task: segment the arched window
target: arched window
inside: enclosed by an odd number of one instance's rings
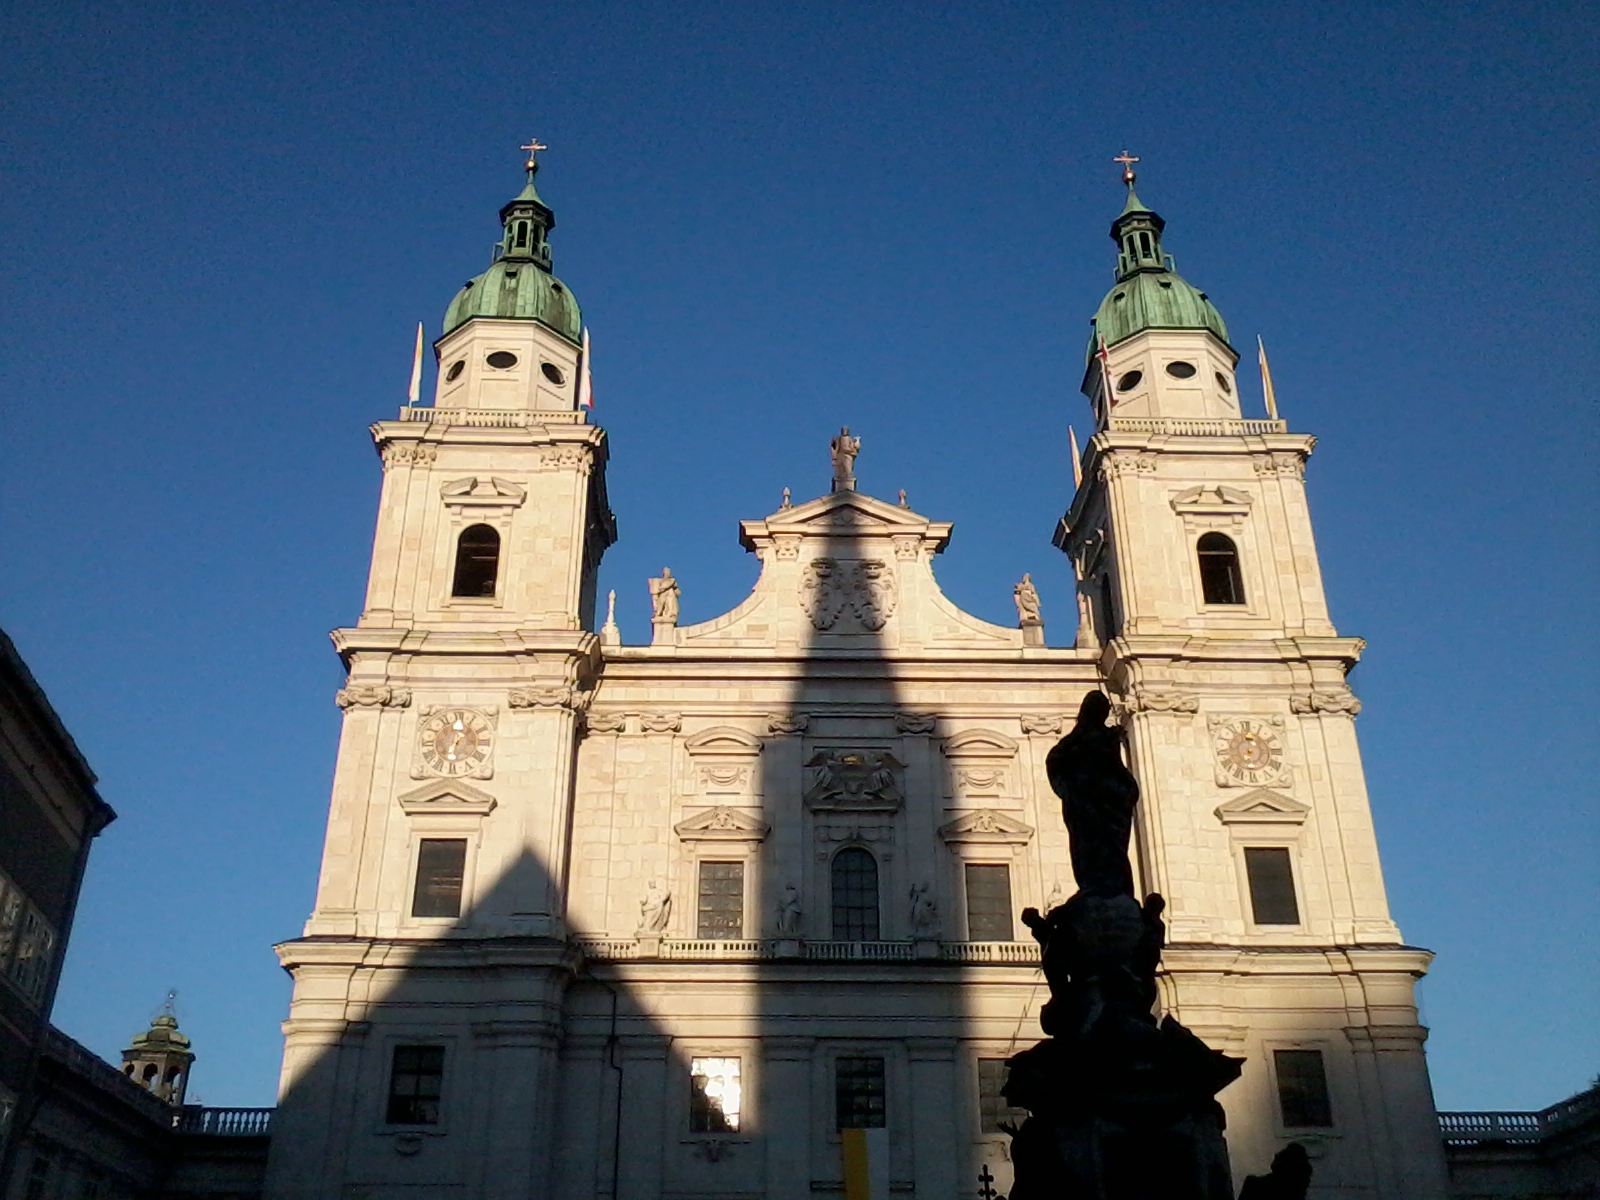
[[[478,524],[469,527],[462,532],[458,541],[452,595],[458,597],[491,597],[495,594],[498,572],[500,545],[500,534],[491,526]]]
[[[1202,535],[1197,544],[1197,550],[1204,604],[1241,605],[1245,602],[1238,552],[1233,540],[1220,532],[1210,532]]]
[[[154,1086],[159,1075],[159,1069],[157,1065],[153,1064],[147,1064],[142,1073],[142,1082],[148,1088],[153,1090]]]
[[[518,248],[527,246],[528,234],[528,226],[527,222],[518,222],[516,238],[516,245]]]
[[[850,847],[840,851],[835,857],[832,866],[832,923],[834,940],[849,941],[876,941],[880,935],[878,868],[874,857],[864,848]]]

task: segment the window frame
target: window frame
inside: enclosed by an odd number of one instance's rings
[[[412,929],[438,931],[467,928],[477,902],[475,891],[476,859],[480,847],[482,818],[478,815],[441,813],[433,815],[412,818],[407,843],[408,864],[400,903],[401,925]],[[412,899],[415,895],[421,841],[459,839],[467,842],[464,864],[460,912],[457,917],[420,917],[412,915]]]
[[[852,843],[840,847],[828,860],[827,887],[830,940],[852,942],[875,942],[885,940],[884,897],[884,875],[883,864],[879,856],[866,846]],[[873,937],[851,938],[838,936],[839,928],[836,877],[838,861],[846,855],[854,853],[864,854],[872,863],[874,868],[875,918],[873,924],[876,932]]]
[[[748,854],[713,852],[695,856],[691,877],[693,884],[695,941],[741,941],[746,939],[749,929],[751,872],[749,868],[750,858]],[[703,930],[702,883],[707,866],[736,866],[739,870],[739,904],[737,932],[726,935],[706,934]]]
[[[1341,1136],[1342,1129],[1339,1119],[1340,1106],[1335,1097],[1336,1088],[1331,1044],[1319,1041],[1269,1041],[1262,1046],[1266,1058],[1271,1091],[1269,1099],[1272,1109],[1274,1127],[1280,1137],[1301,1140]],[[1314,1052],[1320,1054],[1329,1121],[1327,1125],[1289,1125],[1285,1119],[1279,1070],[1278,1053],[1283,1052]]]
[[[455,1048],[450,1040],[419,1035],[410,1037],[398,1034],[386,1040],[378,1065],[381,1083],[378,1092],[381,1098],[379,1125],[382,1130],[400,1134],[441,1135],[446,1132],[446,1122],[451,1106],[448,1098]],[[440,1051],[439,1092],[437,1097],[438,1119],[432,1123],[410,1122],[397,1122],[390,1119],[397,1055],[401,1049],[436,1049]]]
[[[1225,530],[1213,528],[1201,531],[1194,537],[1192,550],[1199,587],[1199,599],[1202,610],[1225,610],[1250,612],[1252,589],[1247,587],[1244,572],[1244,555],[1237,538]],[[1213,600],[1207,594],[1207,557],[1215,560],[1227,557],[1221,552],[1202,550],[1202,544],[1209,538],[1220,538],[1227,542],[1231,552],[1228,582],[1238,598],[1229,601]]]
[[[464,522],[459,529],[453,531],[448,573],[448,594],[452,602],[467,601],[498,602],[501,596],[506,555],[507,531],[500,529],[494,521],[478,519]],[[480,528],[489,530],[495,537],[495,556],[492,586],[490,592],[458,593],[456,589],[461,572],[463,542],[467,534]]]
[[[468,836],[457,834],[442,836],[426,833],[416,836],[410,873],[411,885],[408,893],[407,916],[412,921],[459,923],[467,913],[468,867],[472,839]],[[453,914],[420,914],[416,912],[421,876],[422,856],[424,845],[430,843],[459,843],[461,847],[461,880],[457,898],[457,912]]]
[[[959,864],[961,869],[961,893],[963,928],[968,942],[1015,942],[1017,918],[1015,910],[1016,884],[1013,869],[1013,861],[986,857],[962,858]],[[973,918],[970,883],[972,870],[976,868],[1001,869],[1005,874],[1007,895],[1008,936],[1001,938],[978,938],[973,936]]]
[[[1295,847],[1292,843],[1259,841],[1254,840],[1238,846],[1248,924],[1257,930],[1299,930],[1304,928],[1305,920],[1302,883],[1295,859]],[[1265,851],[1281,852],[1282,860],[1288,871],[1290,899],[1294,908],[1296,920],[1292,922],[1262,922],[1257,915],[1256,894],[1251,882],[1250,864],[1253,851],[1259,854]]]
[[[890,1082],[891,1066],[889,1054],[884,1049],[869,1047],[849,1047],[836,1050],[829,1057],[831,1087],[827,1090],[831,1100],[830,1108],[833,1114],[831,1128],[836,1139],[843,1128],[890,1128]],[[847,1060],[879,1063],[882,1101],[881,1123],[874,1125],[843,1125],[840,1120],[840,1090],[841,1064]]]

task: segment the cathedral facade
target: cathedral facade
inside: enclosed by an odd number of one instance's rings
[[[581,311],[550,267],[551,214],[528,161],[528,187],[504,208],[496,261],[449,304],[434,399],[371,427],[384,472],[368,591],[359,621],[333,635],[350,673],[318,896],[303,936],[277,947],[294,983],[268,1185],[269,1196],[793,1200],[842,1192],[841,1129],[872,1129],[876,1198],[976,1196],[983,1168],[1009,1187],[1005,1058],[1035,1041],[1046,989],[1019,910],[1057,905],[1074,891],[1065,831],[1042,764],[1089,690],[1109,693],[1142,791],[1133,850],[1141,889],[1166,896],[1168,932],[1160,1005],[1216,1048],[1246,1059],[1243,1077],[1222,1094],[1235,1179],[1259,1170],[1291,1139],[1309,1147],[1319,1196],[1430,1200],[1445,1195],[1443,1161],[1413,991],[1431,956],[1404,943],[1388,912],[1346,678],[1364,646],[1330,624],[1302,477],[1314,438],[1242,413],[1225,322],[1162,253],[1163,222],[1132,194],[1113,227],[1119,278],[1097,313],[1084,383],[1097,423],[1056,538],[1080,582],[1076,644],[1047,646],[1031,581],[1016,584],[1018,625],[1002,628],[965,613],[942,594],[932,566],[952,527],[857,487],[855,438],[834,438],[830,490],[739,526],[761,572],[750,597],[717,619],[683,626],[671,573],[652,581],[652,641],[629,646],[597,611],[597,566],[616,533],[606,494],[607,434],[588,420]]]

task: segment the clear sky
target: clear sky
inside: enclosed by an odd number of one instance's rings
[[[1441,1106],[1540,1107],[1586,1085],[1600,1069],[1596,708],[1596,42],[1595,8],[1586,5],[1025,3],[153,4],[12,0],[1,86],[0,300],[0,614],[122,814],[96,846],[56,1013],[64,1030],[112,1058],[173,988],[199,1054],[193,1089],[209,1104],[271,1103],[288,992],[270,945],[297,933],[311,905],[337,733],[340,667],[325,632],[358,614],[380,474],[366,427],[403,402],[416,320],[435,335],[453,290],[487,264],[499,206],[521,186],[519,144],[534,132],[549,144],[539,187],[558,215],[554,261],[594,328],[598,419],[611,431],[610,489],[622,536],[603,566],[628,641],[648,638],[646,577],[668,564],[682,580],[684,621],[709,618],[742,600],[756,572],[735,523],[827,490],[827,437],[847,422],[862,439],[861,487],[956,524],[937,573],[951,597],[981,617],[1011,623],[1011,583],[1032,571],[1056,644],[1072,638],[1070,569],[1049,538],[1071,491],[1066,426],[1090,423],[1078,386],[1088,320],[1110,282],[1119,150],[1141,155],[1140,197],[1164,215],[1178,268],[1218,303],[1241,349],[1266,336],[1285,417],[1321,439],[1308,479],[1335,623],[1371,646],[1353,681],[1365,704],[1359,723],[1392,904],[1407,939],[1439,953],[1421,993]]]

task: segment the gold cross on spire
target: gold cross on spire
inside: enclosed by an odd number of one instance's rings
[[[519,147],[529,155],[525,164],[525,169],[532,170],[536,165],[536,156],[538,152],[550,148],[535,137],[530,137],[529,142]]]
[[[1131,187],[1135,180],[1136,174],[1133,169],[1132,165],[1140,160],[1138,156],[1131,156],[1125,148],[1120,155],[1113,158],[1113,161],[1123,164],[1122,182]]]

